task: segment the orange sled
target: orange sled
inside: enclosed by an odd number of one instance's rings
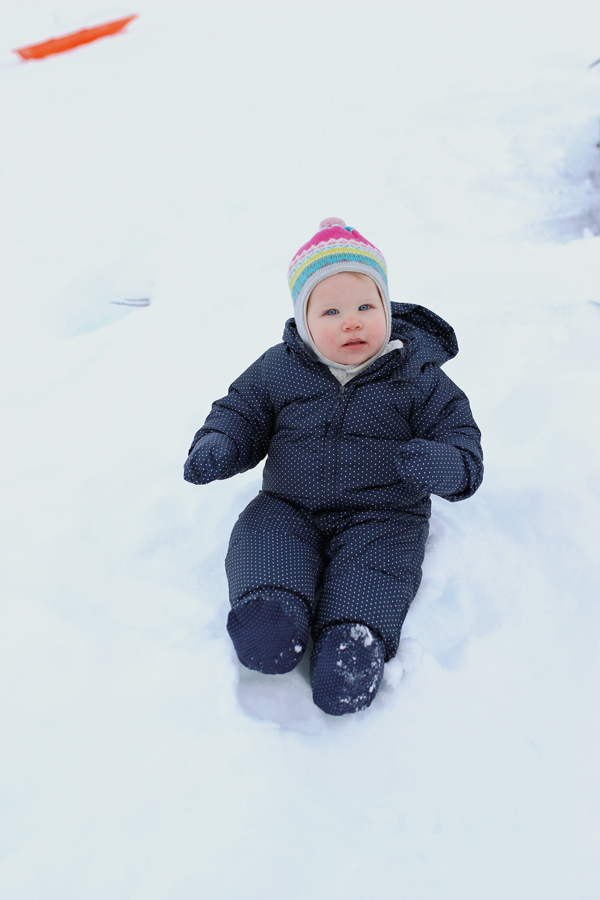
[[[21,56],[23,60],[34,59],[40,59],[52,54],[61,53],[79,46],[96,40],[102,37],[114,34],[122,29],[130,22],[138,16],[132,14],[131,16],[90,28],[85,28],[58,38],[48,40],[44,42],[20,48],[13,51]]]

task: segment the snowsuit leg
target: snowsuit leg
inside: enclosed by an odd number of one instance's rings
[[[287,672],[298,663],[306,646],[310,627],[316,643],[325,632],[335,625],[350,623],[366,625],[383,644],[386,662],[396,654],[405,616],[419,586],[428,526],[426,519],[408,513],[380,511],[313,513],[262,491],[242,513],[233,529],[226,561],[231,607],[228,629],[242,663],[265,673]]]
[[[312,630],[315,641],[331,626],[341,623],[360,623],[367,626],[382,640],[385,648],[385,661],[391,659],[397,652],[403,622],[421,581],[422,573],[421,569],[428,532],[428,520],[408,513],[381,511],[354,513],[324,513],[316,517],[318,527],[329,536],[326,548],[327,564],[323,576],[320,595]]]
[[[313,514],[262,491],[242,512],[232,532],[226,560],[226,570],[229,583],[231,610],[228,620],[228,629],[241,662],[248,667],[270,675],[290,671],[299,662],[306,647],[315,606],[315,594],[324,564],[322,538],[312,522]]]

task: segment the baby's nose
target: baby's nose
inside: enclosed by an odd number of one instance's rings
[[[343,326],[344,330],[355,330],[361,327],[360,320],[355,316],[348,316],[344,321]]]

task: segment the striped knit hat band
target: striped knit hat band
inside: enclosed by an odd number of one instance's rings
[[[356,229],[348,226],[339,218],[327,218],[320,223],[319,230],[293,257],[288,270],[288,283],[292,296],[296,324],[300,337],[309,347],[313,345],[306,321],[306,306],[310,293],[318,283],[329,276],[343,272],[353,272],[365,274],[375,281],[381,294],[388,322],[388,341],[391,327],[391,312],[385,259],[379,250],[362,236]]]

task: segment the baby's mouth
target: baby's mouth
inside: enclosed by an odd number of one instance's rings
[[[352,346],[364,344],[366,343],[364,340],[360,339],[353,339],[344,343],[343,346],[347,347],[348,346]]]

